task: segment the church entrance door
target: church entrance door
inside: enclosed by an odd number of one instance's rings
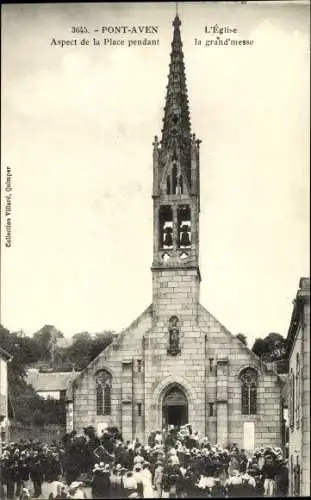
[[[168,390],[164,397],[162,406],[163,414],[163,424],[166,428],[169,425],[173,425],[179,427],[188,423],[188,402],[183,390],[176,385]]]

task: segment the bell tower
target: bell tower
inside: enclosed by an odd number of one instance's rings
[[[162,315],[162,306],[166,300],[171,299],[172,309],[178,309],[178,303],[184,302],[184,307],[192,303],[192,307],[198,304],[200,279],[199,262],[199,221],[200,203],[199,170],[199,152],[200,142],[191,131],[190,117],[185,72],[184,58],[180,30],[181,22],[177,14],[173,22],[174,31],[170,59],[168,81],[164,112],[162,135],[161,141],[155,136],[153,144],[153,196],[154,218],[154,239],[152,271],[153,275],[153,296],[154,312],[158,317]]]

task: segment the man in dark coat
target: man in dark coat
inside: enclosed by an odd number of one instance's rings
[[[287,464],[286,460],[282,459],[278,462],[277,466],[278,465],[276,477],[276,496],[281,497],[283,498],[288,496],[289,482],[289,473]]]
[[[92,494],[92,499],[110,499],[110,491],[111,487],[110,480],[110,472],[109,465],[101,463],[100,466],[96,464],[93,470]]]
[[[170,431],[167,436],[165,440],[165,450],[168,451],[171,447],[172,449],[175,445],[176,440],[174,436],[173,430],[170,430]]]
[[[225,486],[221,484],[219,477],[215,477],[215,481],[214,485],[211,490],[211,497],[216,498],[225,498],[226,494],[226,490]]]
[[[30,458],[30,464],[29,462],[30,472],[30,477],[33,483],[34,487],[34,498],[36,498],[42,494],[42,490],[41,488],[43,480],[43,475],[42,462],[41,457],[38,451],[36,451],[38,450],[34,451]]]

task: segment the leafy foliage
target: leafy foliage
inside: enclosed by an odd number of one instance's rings
[[[285,359],[286,354],[286,339],[281,335],[277,333],[272,332],[263,339],[259,338],[256,339],[252,348],[252,351],[264,361],[269,362],[277,361]]]
[[[40,358],[43,360],[50,360],[51,356],[51,348],[52,346],[58,338],[64,338],[64,335],[52,325],[44,325],[41,329],[33,334],[33,339],[37,344],[40,351]]]
[[[82,370],[101,352],[113,341],[113,332],[108,331],[98,334],[93,338],[88,332],[84,332],[77,334],[73,337],[73,342],[66,350],[63,354],[63,362],[68,362],[74,366],[76,370]]]
[[[242,333],[238,333],[236,336],[246,347],[247,345],[247,339],[246,335]]]
[[[40,355],[40,351],[36,343],[30,338],[21,336],[20,332],[14,332],[12,333],[1,325],[0,326],[0,346],[8,352],[14,358],[8,364],[8,381],[10,386],[19,385],[23,380],[25,376],[25,367],[30,364],[36,361]]]
[[[58,401],[51,399],[46,400],[40,397],[34,390],[32,386],[25,384],[26,369],[31,366],[44,365],[55,371],[71,371],[73,367],[77,370],[81,370],[104,349],[113,341],[113,332],[109,331],[92,336],[87,332],[78,333],[73,338],[73,342],[67,347],[58,348],[57,339],[64,338],[63,334],[53,326],[47,324],[31,337],[26,336],[21,332],[11,332],[0,324],[0,346],[12,355],[12,359],[8,364],[9,410],[9,417],[26,425],[37,425],[65,423],[65,404],[63,400]]]
[[[31,386],[22,381],[22,382],[14,386],[14,392],[10,386],[9,399],[9,417],[17,421],[26,425],[40,425],[65,423],[66,419],[65,400],[59,400],[59,401],[51,399],[46,400],[39,396]]]

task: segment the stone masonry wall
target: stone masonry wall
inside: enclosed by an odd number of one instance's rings
[[[292,462],[294,466],[299,463],[301,468],[300,485],[300,494],[306,496],[310,496],[310,304],[305,304],[303,310],[290,357],[290,362],[289,367],[293,372],[296,378],[296,357],[298,353],[301,361],[300,398],[299,404],[300,408],[300,417],[298,422],[296,406],[297,402],[296,385],[295,390],[294,422],[289,431],[289,450],[290,464],[292,456]],[[290,490],[292,495],[294,491],[293,478],[293,473],[290,477]],[[289,395],[289,405],[291,406],[293,402],[291,395]]]
[[[114,342],[89,364],[87,368],[76,378],[74,385],[74,429],[80,433],[86,425],[92,425],[97,429],[100,424],[105,423],[118,426],[126,439],[133,439],[133,432],[139,437],[143,437],[142,421],[144,417],[137,417],[137,402],[143,403],[143,351],[142,347],[143,337],[151,326],[152,318],[152,308],[151,306],[118,337]],[[112,410],[110,416],[96,416],[96,393],[95,378],[96,372],[101,369],[107,369],[112,374]],[[123,362],[130,363],[133,379],[135,401],[123,393],[124,401],[122,403],[122,389],[124,392],[124,373],[122,373]],[[133,425],[132,420],[133,414],[136,419]],[[141,361],[141,371],[139,371],[139,361]]]
[[[302,430],[301,421],[297,426],[296,413],[296,404],[294,406],[294,413],[293,426],[290,421],[289,432],[289,464],[293,463],[295,466],[298,460],[301,467],[302,463],[301,459],[302,457]],[[300,324],[296,336],[294,347],[290,357],[289,368],[289,376],[291,376],[292,370],[294,375],[294,380],[296,380],[296,357],[298,353],[301,360],[302,352],[302,346],[303,332]],[[292,394],[289,394],[289,415],[291,414],[293,402]],[[290,480],[291,495],[295,494],[294,493],[294,486]],[[295,396],[294,401],[296,403],[296,383],[294,392]]]
[[[302,477],[302,489],[301,494],[308,497],[310,494],[310,422],[310,303],[306,303],[304,307],[303,321],[304,323],[302,344],[303,342],[302,381],[302,406],[301,410],[302,418],[302,462],[303,466]]]
[[[281,446],[281,425],[280,382],[277,375],[263,368],[258,358],[210,314],[201,306],[196,307],[191,301],[187,305],[188,295],[184,295],[182,300],[174,301],[174,291],[169,291],[168,295],[162,297],[157,309],[158,314],[153,318],[151,306],[77,377],[74,393],[74,428],[80,433],[85,425],[97,425],[103,423],[118,425],[127,440],[136,437],[144,441],[151,431],[162,427],[162,400],[167,389],[174,383],[179,384],[184,390],[188,400],[188,409],[189,421],[195,429],[203,434],[207,434],[212,442],[223,439],[223,444],[237,443],[242,448],[244,444],[243,422],[254,422],[255,447],[270,445]],[[253,416],[245,416],[241,414],[241,389],[239,377],[240,371],[247,366],[255,367],[258,372],[257,414]],[[112,416],[96,416],[96,401],[95,372],[104,368],[111,372],[113,378],[112,387]],[[168,319],[175,313],[180,321],[180,343],[181,353],[176,356],[167,355],[168,339]],[[196,286],[196,276],[192,269],[187,274],[183,271],[184,279],[177,282],[178,293],[191,294],[197,293]],[[217,377],[218,362],[226,358],[226,366],[223,380]],[[162,285],[169,278],[164,271],[158,283],[160,288],[171,288]],[[225,386],[225,397],[222,391]],[[191,292],[185,291],[190,287]]]
[[[162,428],[162,407],[161,403],[165,393],[172,383],[177,382],[185,391],[188,401],[188,415],[189,421],[195,428],[203,433],[205,432],[205,338],[198,326],[197,321],[199,280],[197,269],[181,269],[157,271],[153,273],[153,294],[155,305],[155,315],[153,327],[146,336],[145,349],[145,391],[146,421],[145,436],[147,437],[151,430]],[[180,345],[181,353],[176,356],[172,356],[167,353],[169,342],[168,324],[171,315],[175,315],[179,318],[180,332]]]
[[[216,403],[217,372],[215,364],[219,358],[228,357],[228,443],[237,443],[240,448],[244,446],[243,426],[244,422],[254,422],[255,432],[255,447],[270,445],[275,446],[281,446],[281,405],[280,401],[281,387],[278,376],[272,372],[264,371],[260,360],[251,351],[222,325],[206,310],[200,305],[199,312],[199,325],[205,333],[207,338],[206,355],[207,363],[207,403]],[[249,366],[257,369],[259,375],[257,397],[257,414],[252,416],[241,414],[241,389],[239,377],[240,371]],[[207,422],[208,436],[215,443],[217,439],[217,427],[224,423],[207,414]]]

